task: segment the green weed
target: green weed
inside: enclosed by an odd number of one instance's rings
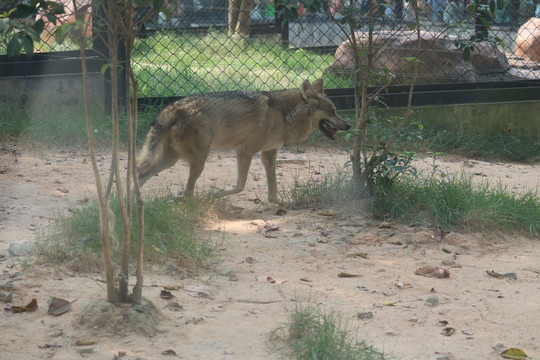
[[[319,308],[309,302],[305,304],[297,300],[294,309],[285,325],[273,331],[271,338],[272,342],[284,344],[287,358],[301,360],[384,360],[383,354],[357,340],[353,334],[358,331],[339,313],[334,311],[324,312]]]
[[[540,237],[540,198],[536,192],[514,193],[501,184],[492,184],[485,182],[478,184],[473,184],[471,178],[466,176],[452,177],[434,177],[418,178],[402,177],[390,187],[386,188],[377,187],[371,201],[371,211],[377,218],[395,218],[410,222],[420,222],[428,225],[432,225],[439,229],[489,232],[500,231],[512,233],[520,233],[533,237]]]
[[[214,247],[208,237],[198,232],[197,221],[209,209],[209,203],[200,199],[179,202],[171,196],[155,196],[145,201],[145,261],[155,264],[163,264],[165,259],[169,259],[177,265],[190,270],[194,270],[211,265],[215,257]],[[38,261],[50,264],[64,264],[68,263],[84,270],[90,270],[100,267],[101,247],[99,206],[97,202],[91,201],[79,206],[73,206],[67,214],[60,214],[56,215],[50,225],[42,230],[36,238]],[[122,227],[117,202],[114,198],[111,202],[111,209],[114,214],[114,226],[116,230],[112,243],[115,258],[119,259],[122,236]],[[132,251],[135,252],[137,229],[137,220],[135,215],[132,230]]]

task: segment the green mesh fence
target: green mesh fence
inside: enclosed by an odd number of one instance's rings
[[[321,13],[313,14],[300,8],[300,17],[294,21],[282,22],[276,15],[276,3],[272,0],[255,0],[239,13],[245,15],[236,27],[230,25],[240,0],[188,0],[169,7],[171,15],[168,19],[162,14],[153,14],[147,21],[136,41],[132,54],[134,68],[140,87],[140,97],[163,97],[237,89],[270,90],[297,87],[306,79],[325,78],[326,87],[350,87],[353,70],[352,53],[350,47],[343,43],[346,39],[341,22],[347,5],[336,0],[324,4]],[[374,63],[377,73],[373,75],[373,86],[391,81],[395,84],[409,84],[417,72],[416,83],[443,83],[540,79],[540,5],[537,0],[501,0],[493,16],[487,10],[490,4],[476,4],[485,17],[483,22],[471,11],[470,0],[419,0],[417,6],[405,0],[371,0],[375,13],[373,24],[376,49]],[[357,39],[364,39],[368,31],[368,0],[355,2]],[[55,28],[49,24],[36,48],[41,52],[51,52],[77,48],[72,44],[57,45],[51,35]],[[150,9],[138,8],[136,16],[143,16]],[[70,21],[69,13],[59,18],[59,22]],[[422,34],[418,40],[414,24],[418,24]],[[470,42],[470,38],[483,39],[485,42]],[[0,53],[5,53],[5,44],[1,43]],[[77,0],[82,5],[88,0]],[[10,6],[6,1],[3,11]],[[411,58],[419,59],[415,65]],[[63,0],[67,6],[71,1]]]

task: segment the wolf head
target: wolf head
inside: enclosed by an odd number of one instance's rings
[[[332,140],[337,139],[337,134],[338,130],[348,130],[351,126],[341,117],[337,114],[335,105],[333,103],[323,92],[323,79],[318,79],[311,84],[308,80],[305,80],[302,85],[302,96],[306,102],[312,106],[314,110],[314,114],[311,116],[312,122],[312,128],[317,128],[328,138]]]

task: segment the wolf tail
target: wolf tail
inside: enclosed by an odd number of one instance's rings
[[[140,187],[150,178],[165,169],[174,165],[179,158],[169,144],[170,130],[176,119],[173,109],[165,108],[158,116],[151,125],[150,129],[147,135],[142,149],[137,161],[137,171],[139,182]]]

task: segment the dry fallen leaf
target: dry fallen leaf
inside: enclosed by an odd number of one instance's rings
[[[368,259],[368,253],[366,252],[362,252],[358,251],[356,252],[348,254],[347,257],[358,257],[366,259]]]
[[[62,314],[70,310],[72,302],[59,298],[53,297],[50,301],[48,312],[51,315],[57,316]]]
[[[166,350],[161,353],[162,355],[173,356],[177,356],[176,352],[173,350],[169,350],[171,349],[167,350]]]
[[[345,272],[340,272],[339,274],[338,272],[338,277],[343,278],[351,278],[362,277],[362,275],[357,274],[353,274]]]
[[[331,217],[335,215],[335,212],[331,210],[326,210],[328,211],[321,211],[316,214],[323,216]]]
[[[433,266],[424,266],[419,268],[415,271],[415,275],[423,276],[427,277],[444,278],[448,278],[450,277],[450,273],[447,269],[439,267]]]
[[[37,301],[36,299],[32,299],[31,302],[24,306],[12,306],[12,307],[8,309],[14,313],[31,312],[33,312],[37,311],[38,307]]]
[[[178,290],[183,288],[183,286],[181,285],[176,285],[174,286],[164,286],[164,289],[169,291],[173,291]]]
[[[526,353],[522,350],[518,348],[508,348],[501,353],[501,356],[508,359],[512,359],[517,360],[524,359],[528,357]]]
[[[267,231],[274,231],[279,230],[280,226],[270,222],[266,222],[264,226],[264,229]]]
[[[77,346],[87,346],[94,345],[97,343],[93,340],[85,339],[81,340],[79,340],[74,344]]]
[[[486,273],[490,276],[497,278],[507,278],[515,280],[517,280],[517,276],[516,273],[510,272],[504,273],[500,273],[493,271],[491,271],[487,270]]]
[[[396,301],[386,301],[381,304],[384,306],[393,306],[398,302]]]
[[[161,290],[160,297],[161,298],[165,300],[167,300],[171,299],[175,297],[170,291],[165,290]]]
[[[454,334],[456,330],[454,328],[450,327],[447,327],[442,330],[442,334],[446,336],[450,336]]]
[[[281,216],[285,215],[287,212],[287,211],[281,208],[276,211],[276,215]]]

